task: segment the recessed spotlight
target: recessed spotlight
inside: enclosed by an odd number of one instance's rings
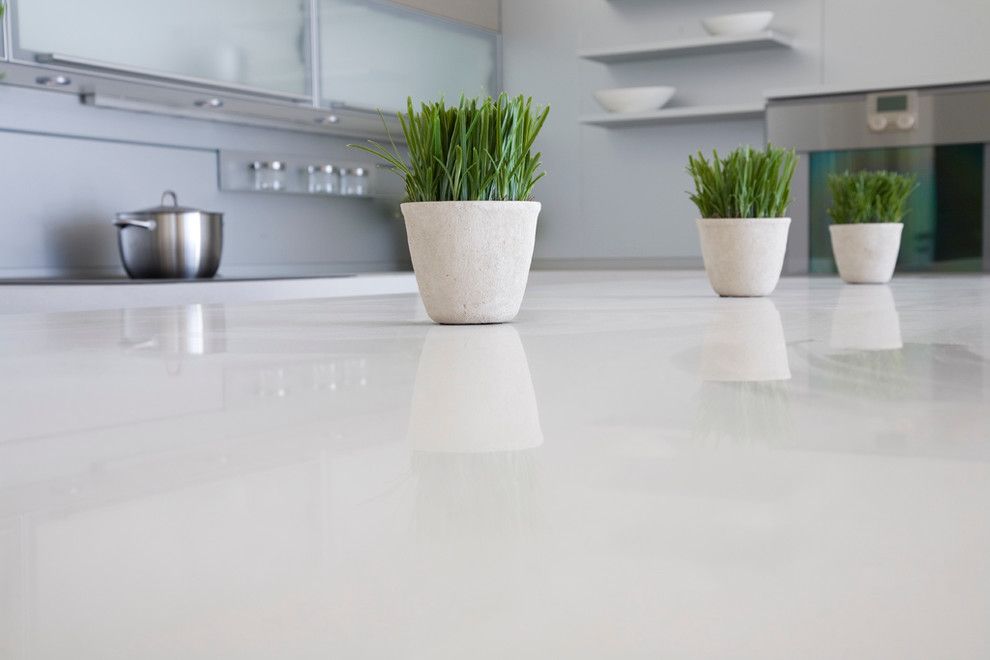
[[[204,108],[218,108],[223,107],[224,103],[222,99],[216,98],[210,98],[208,99],[199,99],[194,101],[194,105],[198,107]]]
[[[71,79],[63,75],[58,75],[54,76],[41,76],[36,78],[36,83],[43,86],[54,87],[66,86],[71,84]]]
[[[339,123],[340,119],[337,115],[332,114],[316,119],[316,122],[323,125],[331,125]]]

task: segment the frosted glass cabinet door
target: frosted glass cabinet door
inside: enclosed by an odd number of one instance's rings
[[[308,2],[304,0],[170,0],[163,2],[144,0],[15,0],[13,16],[16,56],[33,60],[39,55],[52,54],[163,74],[203,79],[225,85],[244,86],[291,95],[305,95],[308,91]]]
[[[443,96],[449,101],[456,101],[461,95],[474,96],[493,94],[497,89],[498,40],[495,33],[397,7],[388,3],[374,0],[319,0],[319,19],[321,55],[321,95],[324,102],[341,104],[352,107],[392,112],[404,108],[407,96],[417,102],[433,100]]]

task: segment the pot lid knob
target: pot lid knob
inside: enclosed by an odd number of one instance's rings
[[[163,207],[168,206],[177,207],[178,205],[177,195],[174,191],[170,190],[165,190],[162,195],[161,200],[161,206]],[[170,200],[170,204],[166,204],[166,200]]]

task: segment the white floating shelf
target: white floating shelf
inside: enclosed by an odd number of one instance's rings
[[[605,63],[619,62],[691,54],[700,54],[773,48],[793,48],[793,38],[770,29],[757,33],[744,35],[712,36],[607,48],[587,49],[578,52],[578,57]]]
[[[766,105],[760,103],[719,106],[703,106],[670,108],[646,113],[615,113],[585,116],[580,121],[585,124],[606,127],[621,127],[670,123],[680,123],[713,119],[741,119],[763,117]]]

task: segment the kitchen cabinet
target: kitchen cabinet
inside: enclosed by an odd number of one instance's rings
[[[299,0],[176,0],[166,3],[135,2],[131,0],[34,0],[11,3],[14,54],[20,60],[93,68],[237,88],[305,99],[310,91],[309,3]]]
[[[461,95],[474,96],[494,94],[500,87],[498,59],[499,41],[496,32],[406,9],[398,6],[371,0],[319,0],[320,67],[321,71],[320,87],[322,100],[330,105],[391,112],[405,107],[406,97],[420,102],[442,97],[455,102]]]
[[[494,94],[500,89],[499,34],[495,30],[391,2],[370,0],[177,0],[168,4],[111,0],[8,0],[9,14],[4,19],[10,65],[4,67],[3,84],[49,89],[78,96],[87,105],[209,120],[353,136],[386,137],[376,110],[386,111],[390,132],[399,133],[393,112],[403,107],[408,95],[418,100]],[[476,7],[468,14],[491,23],[491,17]]]

